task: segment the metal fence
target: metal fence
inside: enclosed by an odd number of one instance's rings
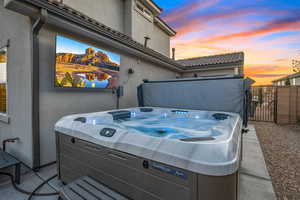
[[[250,113],[250,120],[255,121],[276,122],[277,112],[277,87],[275,86],[255,86],[257,87],[252,87],[252,97]]]

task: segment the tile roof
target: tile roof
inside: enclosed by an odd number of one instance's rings
[[[180,70],[185,69],[181,65],[174,60],[152,49],[146,47],[142,44],[134,40],[129,36],[125,34],[115,30],[103,24],[72,8],[66,5],[67,4],[60,3],[54,0],[20,0],[28,3],[48,10],[48,12],[52,12],[58,15],[63,17],[70,16],[71,19],[78,23],[78,22],[82,25],[84,24],[80,22],[81,20],[88,24],[88,28],[93,27],[99,33],[107,37],[123,44],[151,56],[164,62],[171,65]]]
[[[300,72],[296,72],[298,73],[291,74],[278,79],[272,81],[272,82],[276,82],[285,80],[289,79],[296,78],[300,77]]]
[[[237,53],[232,53],[216,55],[211,56],[199,57],[187,59],[176,60],[177,62],[186,68],[190,69],[191,68],[205,67],[206,66],[222,64],[230,64],[234,63],[238,64],[244,61],[244,53],[242,52],[235,52]]]
[[[289,78],[295,78],[300,77],[300,72],[298,72],[293,74],[292,74],[287,77]]]

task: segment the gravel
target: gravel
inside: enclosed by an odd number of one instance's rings
[[[273,123],[258,122],[254,122],[257,134],[260,141],[261,145],[265,158],[268,170],[270,174],[276,195],[278,200],[300,200],[300,126],[296,125],[288,125],[280,126]]]

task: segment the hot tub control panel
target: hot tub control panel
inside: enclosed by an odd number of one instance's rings
[[[104,128],[100,131],[100,135],[106,137],[111,137],[115,134],[116,130],[117,129],[108,128]]]

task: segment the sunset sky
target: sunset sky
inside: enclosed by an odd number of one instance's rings
[[[270,84],[270,81],[292,73],[292,59],[300,59],[300,0],[171,0],[155,0],[156,3],[164,9],[163,19],[177,31],[177,35],[172,40],[171,46],[176,48],[176,58],[186,58],[241,51],[245,51],[245,74],[256,80],[256,84]]]

